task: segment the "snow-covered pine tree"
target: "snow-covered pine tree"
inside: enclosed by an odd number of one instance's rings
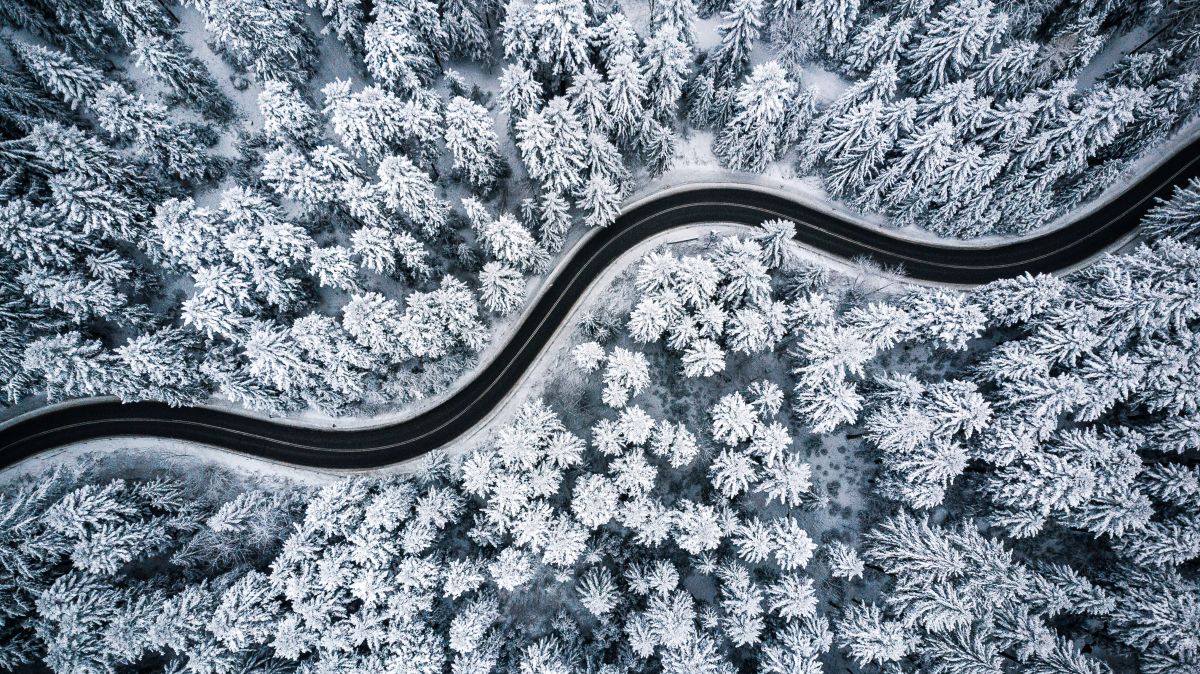
[[[521,65],[537,69],[548,78],[569,79],[589,62],[589,10],[583,0],[551,0],[547,2],[530,3],[526,0],[511,0],[506,7],[502,30],[505,57]]]
[[[606,92],[609,131],[613,134],[619,143],[627,147],[636,147],[638,143],[638,134],[642,127],[642,119],[644,115],[647,95],[646,83],[641,66],[632,53],[628,51],[620,51],[608,65],[608,84]]]
[[[351,258],[351,252],[345,247],[335,245],[324,247],[313,247],[310,253],[309,271],[317,280],[320,285],[330,287],[337,288],[350,293],[361,292],[361,287],[357,278],[357,268]]]
[[[652,176],[660,176],[671,168],[674,163],[677,137],[670,125],[647,117],[641,133],[642,141],[642,156]]]
[[[104,347],[99,340],[85,338],[82,334],[76,331],[69,331],[58,335],[40,338],[29,343],[22,355],[23,369],[49,401],[54,402],[76,397],[120,394],[127,386],[127,371],[119,359]]]
[[[190,102],[215,119],[226,120],[234,113],[233,105],[221,91],[205,65],[191,54],[176,31],[160,34],[139,33],[134,39],[132,53],[135,63],[172,89],[176,95]]]
[[[251,69],[259,81],[286,80],[298,83],[308,80],[315,68],[318,56],[315,38],[304,22],[305,11],[301,5],[283,0],[188,0],[204,18],[207,30],[235,63]]]
[[[567,233],[575,221],[570,212],[570,204],[563,195],[551,192],[543,195],[537,212],[538,238],[540,243],[548,252],[553,253],[561,250]]]
[[[735,111],[732,118],[714,141],[714,151],[731,169],[762,172],[770,162],[780,157],[787,149],[783,134],[788,103],[795,92],[795,86],[778,63],[773,61],[757,65],[749,77],[737,89]]]
[[[1163,237],[1168,236],[1187,241],[1200,234],[1200,181],[1193,177],[1186,185],[1177,186],[1169,199],[1161,200],[1147,213],[1142,222],[1143,231],[1152,236]]]
[[[463,206],[467,213],[467,217],[478,237],[482,248],[493,258],[527,271],[539,269],[548,262],[548,256],[527,229],[508,213],[494,219],[479,201],[473,198],[463,198]]]
[[[666,24],[646,40],[641,53],[644,72],[648,107],[661,122],[668,123],[676,118],[685,84],[689,78],[692,60],[689,46],[673,24]]]
[[[737,80],[749,65],[750,54],[763,26],[763,0],[733,0],[728,9],[722,15],[718,30],[721,40],[713,54],[717,82],[722,85],[728,85]]]
[[[790,243],[796,236],[796,224],[790,220],[780,219],[763,221],[760,226],[765,232],[756,239],[762,246],[764,257],[763,262],[769,266],[775,268],[781,267],[788,258],[790,252],[788,247]]]
[[[690,48],[696,45],[695,23],[698,16],[694,0],[663,0],[653,4],[651,16],[652,35],[671,31]]]
[[[318,365],[308,360],[289,328],[270,322],[262,321],[250,331],[243,345],[243,352],[248,364],[247,372],[282,392],[307,397],[320,385],[317,378]]]
[[[584,221],[589,227],[605,227],[614,222],[619,214],[622,195],[618,187],[611,182],[608,177],[602,174],[592,173],[576,194],[579,207],[587,211]]]
[[[342,191],[349,180],[357,179],[358,170],[352,159],[339,148],[332,145],[324,145],[317,148],[311,159],[298,149],[289,147],[279,147],[264,154],[260,178],[279,195],[297,203],[305,213],[337,204],[342,197]]]
[[[490,63],[492,59],[491,50],[491,36],[488,27],[488,13],[486,3],[477,3],[466,0],[445,0],[440,3],[443,24],[447,39],[447,47],[451,54],[463,57],[477,62]]]
[[[404,360],[407,356],[400,341],[399,326],[402,316],[399,305],[393,300],[388,299],[377,293],[369,292],[364,294],[353,295],[343,309],[342,325],[358,344],[367,349],[373,354],[397,362]]]
[[[333,33],[345,46],[352,56],[361,58],[364,54],[363,36],[364,13],[362,4],[353,0],[306,0],[306,4],[310,7],[318,9],[328,22],[322,30],[322,34]]]
[[[323,121],[320,115],[308,102],[304,100],[293,85],[285,81],[271,80],[264,83],[258,98],[258,108],[263,120],[263,132],[277,142],[291,142],[303,147],[310,147],[320,140]]]
[[[610,126],[607,97],[608,86],[599,71],[589,65],[584,68],[575,76],[567,90],[567,95],[571,102],[571,106],[578,116],[589,134],[599,131],[604,133]]]
[[[929,92],[953,80],[963,77],[984,60],[1003,36],[1007,26],[1007,16],[996,12],[991,0],[960,0],[945,7],[923,27],[922,31],[904,51],[904,72],[919,92]]]
[[[1044,83],[1037,80],[1035,70],[1039,48],[1036,42],[1021,40],[1007,45],[992,54],[978,67],[976,79],[983,91],[1006,97],[1014,98]]]
[[[65,122],[70,119],[70,108],[59,100],[46,92],[27,72],[6,67],[0,67],[0,72],[3,76],[0,80],[0,118],[9,126],[23,132],[33,131],[40,125],[46,123]]]
[[[492,117],[487,109],[462,97],[454,97],[447,106],[445,116],[445,140],[454,162],[454,168],[462,173],[475,188],[487,190],[495,181],[501,162],[498,150],[499,144]]]
[[[230,228],[223,241],[229,258],[244,268],[269,267],[278,264],[286,266],[300,264],[308,259],[309,251],[314,245],[312,238],[304,228],[288,220],[282,209],[268,200],[263,194],[235,186],[224,191],[221,196],[220,209],[223,218]]]
[[[493,261],[485,264],[479,274],[480,292],[480,298],[487,309],[502,315],[508,315],[520,307],[524,300],[526,282],[524,277],[519,271],[500,262]]]
[[[334,80],[321,89],[325,99],[324,112],[328,117],[333,130],[341,137],[344,146],[353,153],[377,161],[402,142],[407,134],[403,124],[405,102],[393,94],[379,87],[373,86],[367,87],[358,92],[351,92],[352,83],[348,80]]]
[[[818,0],[814,2],[806,2],[801,5],[803,16],[800,29],[817,38],[817,46],[822,47],[826,54],[832,56],[838,54],[850,37],[851,30],[858,18],[860,6],[860,0]],[[881,58],[884,54],[876,54],[874,58]]]
[[[363,267],[377,274],[390,275],[394,273],[397,253],[396,246],[396,240],[394,234],[386,228],[377,226],[364,226],[354,231],[350,236],[351,243],[350,250],[360,261]]]
[[[510,129],[514,129],[517,122],[541,107],[543,95],[542,87],[534,77],[531,69],[519,64],[510,64],[504,67],[499,80],[502,107],[508,116]]]
[[[128,44],[132,44],[137,35],[150,35],[168,32],[171,28],[170,15],[154,0],[101,0],[100,7],[102,14]]]
[[[854,33],[845,51],[845,63],[858,72],[866,72],[872,70],[879,63],[896,63],[900,54],[912,37],[916,24],[912,18],[904,18],[897,20],[892,15],[884,15],[871,21]]]
[[[132,138],[137,152],[142,156],[157,163],[181,179],[191,180],[207,176],[212,168],[212,163],[194,129],[173,119],[165,106],[148,101],[142,96],[132,96],[115,83],[110,83],[99,90],[92,100],[91,107],[103,129],[113,136]]]
[[[516,124],[516,138],[523,162],[531,178],[541,183],[544,191],[568,194],[582,183],[582,172],[584,165],[586,136],[582,125],[570,106],[569,99],[559,96],[550,100],[544,108],[530,113]]]
[[[225,235],[232,230],[228,223],[224,221],[211,209],[197,207],[192,198],[166,200],[157,208],[152,224],[156,246],[160,249],[166,263],[170,266],[193,270],[225,261],[226,253],[223,243]]]
[[[402,214],[428,238],[434,237],[445,227],[449,206],[437,196],[437,188],[428,175],[403,155],[389,155],[380,162],[377,171],[379,178],[379,191],[387,208]]]
[[[415,24],[421,13],[417,11],[422,2],[402,3],[386,0],[375,5],[375,18],[367,27],[364,34],[365,57],[364,62],[368,71],[374,79],[393,91],[402,94],[410,94],[429,84],[438,71],[435,56],[437,45],[426,42]],[[433,35],[441,34],[440,24],[434,16]]]
[[[145,228],[144,210],[149,205],[133,191],[137,187],[131,185],[121,186],[101,181],[79,173],[63,173],[52,177],[47,181],[50,192],[50,203],[57,218],[71,227],[98,239],[103,238],[112,241],[140,242]]]
[[[103,75],[97,70],[89,65],[79,62],[66,53],[22,41],[18,39],[9,39],[7,43],[20,64],[49,92],[65,101],[74,109],[86,104],[99,89],[104,80]]]

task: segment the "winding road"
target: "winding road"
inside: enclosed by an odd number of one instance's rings
[[[884,265],[902,265],[910,278],[964,285],[978,284],[1027,272],[1050,272],[1072,268],[1099,254],[1133,231],[1155,197],[1169,196],[1173,186],[1200,172],[1200,142],[1199,138],[1179,150],[1114,199],[1054,231],[994,247],[967,247],[910,240],[807,206],[770,191],[751,187],[707,186],[676,190],[640,201],[625,210],[615,224],[585,239],[561,263],[561,272],[551,282],[497,355],[454,395],[414,418],[390,425],[341,430],[304,427],[204,407],[175,409],[159,403],[122,403],[102,400],[54,408],[19,419],[0,431],[0,469],[36,454],[79,441],[121,436],[148,436],[197,442],[289,464],[326,469],[369,469],[402,462],[453,442],[489,415],[518,383],[591,284],[620,255],[646,239],[675,228],[705,223],[757,224],[771,218],[787,218],[797,222],[797,242],[845,260],[867,254]]]

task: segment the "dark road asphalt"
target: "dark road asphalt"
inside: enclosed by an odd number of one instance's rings
[[[410,420],[381,427],[347,430],[305,428],[206,408],[174,408],[154,403],[95,402],[61,408],[24,419],[0,431],[0,468],[72,442],[118,436],[148,436],[193,441],[296,465],[336,469],[367,469],[400,462],[449,444],[489,414],[532,363],[591,282],[622,253],[647,238],[676,227],[705,223],[733,223],[756,225],[767,219],[785,217],[798,223],[797,241],[846,260],[866,254],[887,265],[901,264],[912,279],[973,285],[1026,272],[1048,272],[1069,268],[1097,254],[1133,230],[1155,197],[1170,195],[1172,186],[1200,173],[1200,139],[1183,148],[1111,202],[1057,230],[1009,244],[985,248],[932,244],[897,238],[878,228],[864,228],[850,221],[759,190],[729,187],[687,190],[644,201],[622,215],[616,223],[587,240],[564,261],[564,271],[552,282],[497,357],[451,398]]]

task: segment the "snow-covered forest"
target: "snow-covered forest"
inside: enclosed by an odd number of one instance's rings
[[[567,368],[471,451],[435,453],[401,476],[338,478],[323,487],[194,471],[72,463],[10,483],[0,500],[3,578],[0,666],[15,672],[38,662],[56,672],[523,672],[811,673],[820,671],[1087,674],[1113,672],[1179,673],[1200,667],[1199,507],[1196,322],[1200,316],[1200,249],[1168,237],[1064,279],[1045,276],[1000,281],[967,293],[917,289],[828,272],[799,260],[794,245],[779,245],[792,223],[778,222],[757,239],[717,235],[646,255],[629,279],[639,300],[615,322],[610,311],[585,312],[576,327]]]
[[[1194,117],[1200,90],[1195,64],[1200,42],[1194,3],[1043,3],[712,0],[665,0],[621,6],[575,0],[501,2],[308,0],[193,0],[178,6],[157,0],[5,0],[0,117],[0,227],[2,314],[0,365],[10,405],[101,394],[190,405],[215,399],[256,411],[340,414],[386,411],[447,389],[516,314],[570,237],[613,221],[623,197],[671,167],[687,170],[684,147],[709,138],[713,155],[731,169],[757,171],[785,162],[799,175],[818,175],[829,196],[892,222],[946,236],[1028,232],[1120,180],[1131,163],[1168,140]]]
[[[402,473],[302,481],[232,471],[62,458],[0,487],[0,671],[66,674],[175,673],[651,674],[826,673],[1075,674],[1200,672],[1200,182],[1191,182],[1145,216],[1139,241],[1070,274],[1015,277],[970,290],[919,287],[867,260],[833,269],[792,241],[798,224],[779,219],[659,246],[580,306],[558,347],[560,362],[498,417],[479,442],[434,453]],[[926,237],[1019,236],[1081,208],[1192,130],[1200,103],[1200,4],[1193,1],[793,0],[185,0],[0,0],[0,365],[7,417],[64,399],[106,395],[178,405],[218,404],[260,413],[368,417],[453,389],[506,334],[556,263],[586,231],[613,224],[625,199],[663,175],[683,179],[705,153],[732,172],[787,174],[822,185],[815,197]]]

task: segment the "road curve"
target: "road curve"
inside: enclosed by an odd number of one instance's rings
[[[1199,138],[1175,153],[1112,201],[1054,231],[1003,245],[971,247],[913,241],[800,204],[780,195],[753,188],[723,187],[676,191],[637,202],[611,226],[584,240],[563,262],[563,270],[545,290],[497,356],[452,397],[412,419],[390,425],[344,430],[303,427],[206,408],[173,408],[157,403],[120,403],[106,400],[63,407],[21,419],[0,431],[0,469],[36,454],[75,442],[117,436],[147,436],[197,442],[289,464],[326,469],[370,469],[408,460],[449,444],[488,416],[529,368],[587,288],[621,254],[646,239],[673,228],[704,223],[758,224],[767,219],[782,217],[796,221],[798,242],[846,260],[866,254],[887,265],[901,265],[913,279],[969,285],[1028,272],[1050,272],[1073,267],[1100,253],[1134,230],[1155,197],[1168,196],[1173,187],[1200,173],[1200,142]]]

